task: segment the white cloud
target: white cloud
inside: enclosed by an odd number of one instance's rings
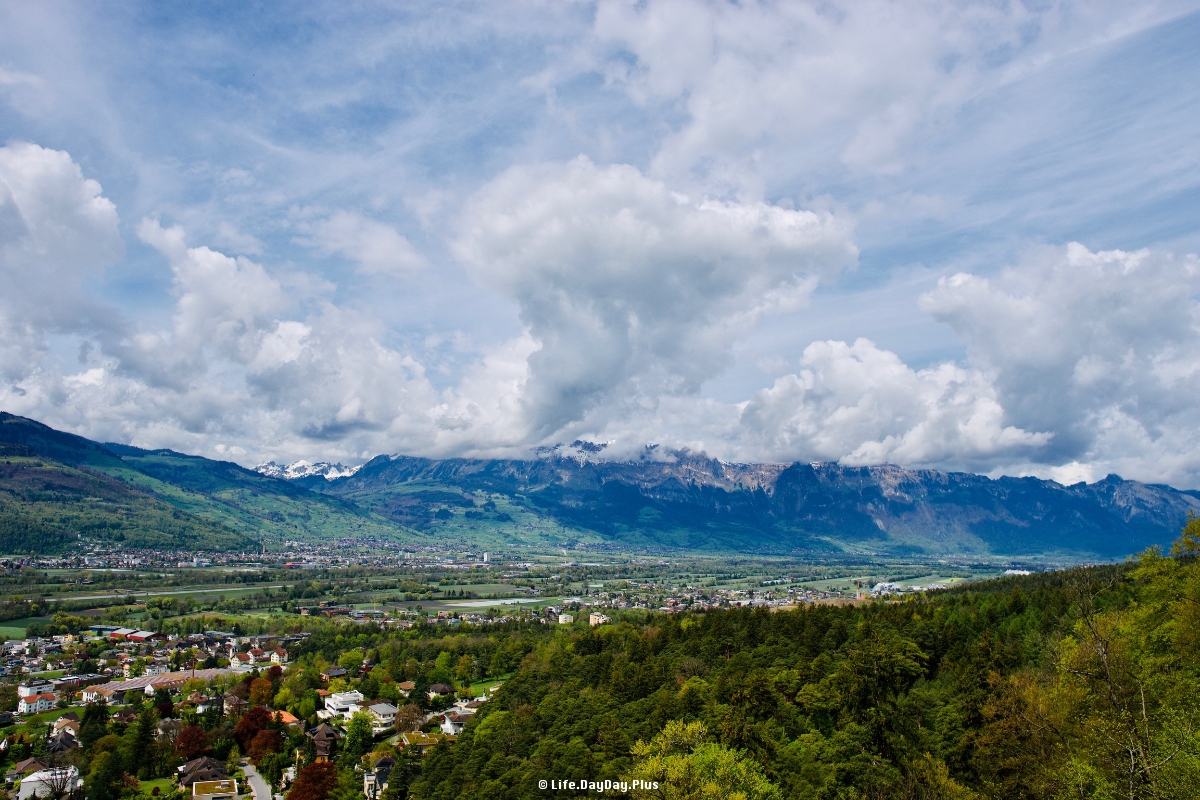
[[[456,345],[468,364],[449,389],[435,389],[421,364],[374,315],[330,301],[332,289],[298,272],[188,244],[183,228],[143,219],[137,234],[165,257],[176,302],[168,325],[133,325],[94,300],[86,285],[123,252],[115,209],[66,153],[16,143],[0,150],[0,266],[7,291],[0,295],[1,407],[94,437],[254,459],[347,458],[396,451],[434,455],[523,455],[536,445],[579,438],[613,442],[605,454],[621,458],[653,441],[737,460],[821,459],[1044,475],[1063,480],[1094,479],[1110,472],[1192,486],[1200,482],[1200,258],[1153,252],[1090,251],[1081,245],[1043,249],[991,277],[957,273],[920,299],[922,310],[966,341],[969,360],[916,369],[870,341],[815,341],[805,349],[796,368],[738,404],[705,397],[704,385],[730,365],[733,344],[764,314],[801,310],[817,282],[856,259],[847,225],[834,216],[757,203],[688,198],[629,166],[599,167],[587,160],[511,168],[468,200],[455,247],[476,280],[516,302],[526,333],[495,345]],[[48,340],[56,335],[85,346],[80,367],[53,356]],[[788,362],[760,360],[778,374]]]
[[[991,279],[962,273],[941,280],[936,289],[921,298],[921,309],[965,338],[972,363],[992,376],[997,398],[1012,425],[1056,433],[1041,456],[1042,463],[1059,464],[1077,461],[1130,469],[1136,474],[1171,480],[1200,469],[1200,456],[1193,456],[1200,420],[1200,308],[1195,299],[1200,287],[1200,259],[1152,252],[1092,251],[1076,243],[1063,248],[1047,248]]]
[[[512,167],[481,190],[467,204],[458,250],[479,282],[513,297],[538,349],[529,356],[530,371],[523,399],[534,437],[548,436],[604,406],[648,402],[662,395],[691,394],[729,365],[731,346],[759,314],[781,307],[795,307],[814,288],[816,276],[853,264],[856,256],[847,225],[829,215],[753,203],[687,199],[625,164],[599,168],[582,156],[569,163]]]
[[[117,327],[120,323],[116,313],[89,295],[83,281],[101,277],[103,267],[120,259],[124,253],[115,206],[102,195],[99,183],[85,178],[67,153],[16,141],[0,149],[0,282],[4,287],[0,295],[0,373],[14,379],[29,374],[47,346],[46,334],[78,331],[98,327]]]
[[[1053,437],[1047,432],[1030,432],[1005,424],[1003,410],[996,399],[995,390],[981,373],[946,363],[916,372],[894,355],[861,338],[852,345],[834,341],[813,343],[807,347],[801,359],[802,372],[778,378],[772,387],[756,393],[742,411],[741,451],[778,460],[838,460],[852,464],[890,463],[968,467],[990,466],[999,458],[1016,459],[1036,451]]]
[[[428,267],[428,260],[411,245],[409,241],[392,227],[354,212],[340,210],[323,219],[301,223],[299,229],[307,235],[301,242],[315,247],[326,254],[340,254],[358,263],[360,270],[367,274],[406,275]]]
[[[1157,4],[1152,7],[1118,2],[980,3],[903,2],[880,0],[729,3],[712,0],[600,0],[593,30],[596,60],[611,84],[625,88],[636,103],[653,108],[674,121],[657,154],[655,172],[679,178],[693,172],[711,184],[752,190],[783,167],[794,175],[827,170],[835,162],[855,172],[895,173],[921,152],[922,139],[951,123],[961,108],[1014,78],[1044,68],[1047,63],[1078,48],[1153,24],[1185,10],[1187,5]]]

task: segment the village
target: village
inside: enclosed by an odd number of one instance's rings
[[[101,709],[103,730],[137,728],[152,708],[154,746],[169,749],[178,763],[170,776],[170,791],[195,800],[229,800],[250,795],[256,800],[271,800],[292,785],[300,765],[331,762],[348,736],[357,752],[380,744],[380,753],[361,755],[356,765],[367,799],[382,796],[399,754],[418,759],[441,741],[451,741],[501,682],[493,680],[476,696],[469,685],[421,680],[388,681],[375,697],[362,691],[381,684],[369,678],[376,664],[356,651],[314,671],[292,664],[288,648],[303,644],[310,634],[240,636],[233,632],[213,630],[181,636],[96,623],[76,633],[5,642],[6,668],[24,671],[48,659],[82,657],[81,662],[102,664],[95,672],[25,674],[15,684],[16,710],[0,712],[0,728],[18,730],[0,742],[6,762],[5,787],[18,800],[49,794],[64,795],[84,787],[77,754],[90,745],[85,728]],[[195,741],[221,725],[234,731],[230,748],[196,746]],[[309,695],[285,709],[296,683],[307,683]],[[166,785],[153,787],[152,796],[163,795]]]

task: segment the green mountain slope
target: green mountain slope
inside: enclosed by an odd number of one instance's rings
[[[236,549],[255,546],[251,538],[177,508],[150,493],[107,475],[41,456],[26,446],[0,444],[0,551],[6,554],[61,551],[76,544],[80,537],[120,542],[130,547]]]
[[[0,480],[5,526],[0,529],[0,552],[22,552],[60,549],[80,533],[124,542],[131,546],[178,547],[189,549],[236,549],[291,540],[325,540],[345,537],[422,538],[409,528],[337,497],[315,493],[280,480],[266,477],[231,463],[215,461],[168,450],[151,451],[117,444],[102,445],[22,417],[0,412],[0,444],[21,449],[25,456],[39,459],[40,479],[23,470]],[[72,488],[31,494],[29,486],[40,482]],[[113,516],[138,522],[125,529],[108,524]]]

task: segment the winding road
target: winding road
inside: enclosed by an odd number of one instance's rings
[[[272,793],[269,785],[256,770],[252,764],[246,762],[241,765],[252,790],[255,800],[272,800]]]

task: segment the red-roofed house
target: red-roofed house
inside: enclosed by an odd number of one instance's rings
[[[55,706],[56,698],[54,694],[50,693],[32,695],[20,698],[18,705],[18,713],[23,714],[34,714],[53,709]]]

